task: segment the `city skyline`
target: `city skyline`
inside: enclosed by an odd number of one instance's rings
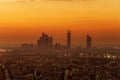
[[[33,45],[35,45],[35,47],[40,48],[53,48],[54,47],[59,48],[63,47],[68,48],[68,49],[73,48],[72,41],[72,31],[70,30],[65,31],[67,32],[66,35],[66,44],[62,45],[64,44],[60,44],[63,42],[54,42],[54,36],[50,36],[44,32],[41,33],[41,35],[37,41],[37,43],[35,44],[31,45],[33,44],[27,43],[22,44],[22,47],[26,47],[24,46],[28,47],[32,47],[33,49]],[[88,33],[86,36],[86,48],[92,48],[92,38]],[[82,48],[82,45],[80,45],[77,47],[81,46]]]
[[[120,78],[120,0],[0,0],[0,80],[119,80]]]
[[[74,35],[74,32],[72,30],[68,30],[67,31],[67,36],[65,32],[65,31],[61,34],[63,35],[58,37],[60,38],[56,38],[56,36],[59,36],[57,34],[55,35],[51,33],[50,36],[51,40],[53,36],[54,38],[54,42],[51,43],[53,44],[60,43],[61,45],[65,45],[69,47],[72,45],[73,47],[77,47],[81,46],[82,47],[86,47],[87,43],[87,42],[86,43],[87,39],[84,37],[90,34],[88,33],[84,34],[86,35],[78,34],[80,36],[74,37],[77,35]],[[5,47],[3,46],[8,47],[18,47],[22,44],[20,43],[31,43],[35,45],[37,45],[36,42],[36,41],[40,35],[40,33],[37,38],[37,34],[35,37],[34,35],[34,39],[33,42],[31,38],[31,40],[26,40],[25,42],[23,37],[23,40],[20,40],[17,42],[14,41],[9,43],[10,42],[6,42],[2,44],[7,44],[5,45],[0,44],[2,45],[0,47]],[[115,43],[115,44],[111,42],[99,42],[99,40],[97,41],[94,40],[95,38],[95,36],[94,35],[90,33],[93,37],[94,37],[93,42],[94,43],[92,43],[94,47],[103,47],[116,46],[120,46],[120,44],[119,43]],[[91,43],[89,41],[88,44],[90,44],[91,47]],[[72,31],[72,33],[71,35],[71,31]],[[43,31],[42,34],[44,33]],[[46,35],[48,36],[47,33]],[[71,38],[72,36],[72,40]]]
[[[120,45],[120,18],[119,13],[120,15],[119,7],[120,9],[120,4],[119,6],[120,1],[118,0],[100,0],[80,1],[75,1],[77,0],[69,1],[48,1],[36,0],[33,2],[28,1],[30,0],[14,0],[14,2],[9,0],[10,1],[5,0],[7,1],[1,1],[0,4],[0,19],[1,17],[0,24],[0,42],[1,46],[0,47],[5,46],[5,47],[10,46],[17,46],[21,44],[21,42],[35,42],[35,41],[41,32],[45,31],[47,33],[53,35],[56,41],[54,42],[59,42],[61,41],[65,45],[66,35],[64,35],[66,30],[71,29],[73,38],[72,40],[72,44],[76,46],[77,45],[86,45],[85,38],[86,34],[91,34],[94,38],[94,43],[92,44],[100,46]]]

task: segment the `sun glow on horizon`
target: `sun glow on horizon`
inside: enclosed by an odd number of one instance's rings
[[[13,39],[18,42],[21,40],[22,41],[34,41],[40,34],[43,31],[47,32],[55,36],[56,40],[60,40],[60,38],[64,40],[64,36],[63,38],[62,36],[66,29],[71,29],[74,36],[74,41],[76,41],[79,36],[79,35],[83,34],[84,36],[88,33],[90,33],[94,36],[94,40],[100,42],[99,39],[103,42],[109,40],[112,42],[114,42],[119,43],[120,39],[119,37],[120,33],[119,31],[120,29],[120,13],[119,8],[120,10],[120,4],[119,6],[120,1],[118,0],[99,0],[83,1],[79,0],[67,1],[56,1],[40,0],[36,0],[31,2],[30,0],[0,0],[0,29],[0,38],[2,39],[1,42],[2,44],[2,41],[15,41]],[[35,39],[30,38],[31,34],[34,38]],[[114,40],[112,40],[111,36],[114,37]],[[57,35],[61,36],[59,37],[59,39]],[[9,32],[9,36],[8,38],[8,34]],[[57,32],[61,31],[60,32],[60,33]],[[103,34],[106,33],[106,35]],[[20,33],[23,32],[25,33]],[[102,39],[103,37],[103,41]]]

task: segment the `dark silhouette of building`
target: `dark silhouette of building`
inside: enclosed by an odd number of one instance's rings
[[[61,44],[60,43],[56,43],[55,46],[55,48],[61,48]]]
[[[22,48],[34,48],[34,44],[24,43],[20,46],[22,46]]]
[[[50,36],[49,41],[49,47],[52,47],[53,45],[53,38],[54,37]]]
[[[53,37],[51,35],[50,37],[46,34],[43,32],[41,37],[40,37],[38,41],[37,39],[37,47],[49,48],[53,46]]]
[[[71,30],[67,30],[67,47],[70,48],[71,46]]]
[[[92,38],[88,33],[87,38],[87,48],[91,48],[92,46]]]

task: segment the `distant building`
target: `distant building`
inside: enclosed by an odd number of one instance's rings
[[[71,30],[67,30],[67,47],[70,48],[71,48]]]
[[[48,48],[52,47],[53,45],[53,37],[51,35],[50,38],[47,34],[46,35],[43,31],[42,36],[41,35],[38,41],[37,39],[37,47]]]
[[[88,33],[87,38],[87,48],[91,48],[92,46],[92,38]]]
[[[24,43],[22,44],[22,48],[34,48],[34,44]]]
[[[60,43],[56,43],[55,46],[55,48],[61,48],[61,44]]]
[[[54,37],[50,36],[49,41],[49,47],[52,47],[53,45],[53,38]]]

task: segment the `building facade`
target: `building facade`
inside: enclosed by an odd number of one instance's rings
[[[71,30],[67,30],[67,47],[70,48],[71,48]]]
[[[88,33],[87,38],[87,48],[91,48],[92,46],[92,38]]]
[[[43,32],[39,39],[38,41],[37,39],[37,47],[48,48],[52,47],[53,45],[53,37],[51,35],[50,37],[46,34]]]

